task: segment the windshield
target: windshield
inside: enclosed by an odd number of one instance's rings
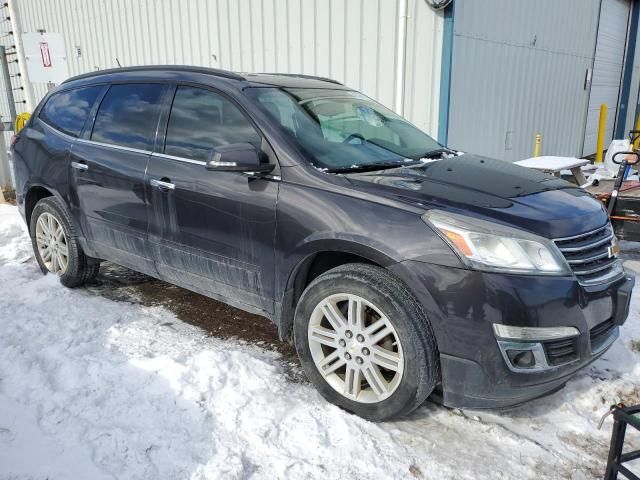
[[[431,152],[443,150],[441,145],[401,117],[365,96],[355,91],[332,89],[252,88],[247,90],[248,95],[255,99],[311,159],[315,166],[332,171],[339,171],[379,165],[401,164],[422,158]]]

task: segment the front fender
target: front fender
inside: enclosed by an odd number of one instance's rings
[[[389,246],[373,238],[357,234],[326,232],[316,232],[299,242],[289,256],[290,258],[298,260],[311,255],[323,252],[335,252],[348,253],[360,256],[372,262],[385,267],[401,260],[401,255],[397,252],[393,251]]]
[[[277,284],[274,320],[277,326],[281,339],[286,339],[290,335],[295,309],[296,287],[300,290],[296,283],[300,276],[306,277],[306,272],[316,255],[334,252],[338,254],[351,254],[383,267],[387,268],[397,263],[397,259],[393,252],[385,251],[380,244],[357,235],[342,235],[324,236],[319,232],[308,237],[297,246],[278,266],[276,276],[281,279]]]

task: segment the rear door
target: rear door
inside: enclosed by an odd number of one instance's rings
[[[149,251],[147,240],[148,221],[145,194],[145,173],[155,139],[163,95],[168,86],[161,83],[125,83],[111,85],[104,95],[95,111],[95,121],[75,143],[71,152],[72,181],[78,213],[87,239],[90,254],[150,274],[155,274],[154,264]]]
[[[148,178],[150,213],[149,235],[154,248],[158,271],[164,279],[248,310],[271,313],[273,305],[274,240],[278,184],[275,178],[250,178],[241,172],[212,172],[204,168],[212,148],[235,143],[249,143],[261,149],[262,137],[247,116],[233,100],[218,91],[196,86],[177,85],[166,127],[166,142],[160,142],[149,163]],[[274,155],[267,152],[271,162],[275,162]]]
[[[89,117],[94,105],[105,89],[106,85],[92,85],[73,88],[52,93],[38,113],[38,117],[32,120],[30,126],[21,131],[20,136],[28,139],[23,145],[25,150],[18,152],[29,174],[29,181],[35,185],[43,185],[53,189],[65,199],[69,199],[69,154],[75,140],[80,136]]]

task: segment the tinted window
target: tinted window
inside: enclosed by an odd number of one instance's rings
[[[250,143],[257,147],[260,145],[261,137],[240,110],[230,101],[224,97],[208,90],[194,87],[181,86],[177,89],[172,108],[168,125],[165,148],[165,154],[200,160],[206,160],[212,148],[223,145],[238,143]]]
[[[160,107],[159,103],[161,94],[164,87],[162,84],[123,84],[111,86],[100,105],[96,118],[91,138],[95,141],[151,151],[153,145]]]
[[[41,119],[51,126],[63,132],[76,137],[80,134],[91,109],[101,91],[104,86],[90,86],[56,93],[51,96],[42,109],[39,115]]]

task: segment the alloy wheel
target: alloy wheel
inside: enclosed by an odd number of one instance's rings
[[[36,243],[40,257],[47,270],[58,275],[62,275],[66,272],[68,264],[68,246],[66,237],[62,226],[58,220],[50,213],[44,212],[39,217],[36,224]]]
[[[376,403],[388,398],[397,388],[401,382],[404,369],[404,356],[398,334],[388,317],[378,308],[364,298],[351,294],[334,294],[321,301],[313,310],[308,328],[308,339],[311,355],[318,370],[332,388],[351,400],[363,403]]]

